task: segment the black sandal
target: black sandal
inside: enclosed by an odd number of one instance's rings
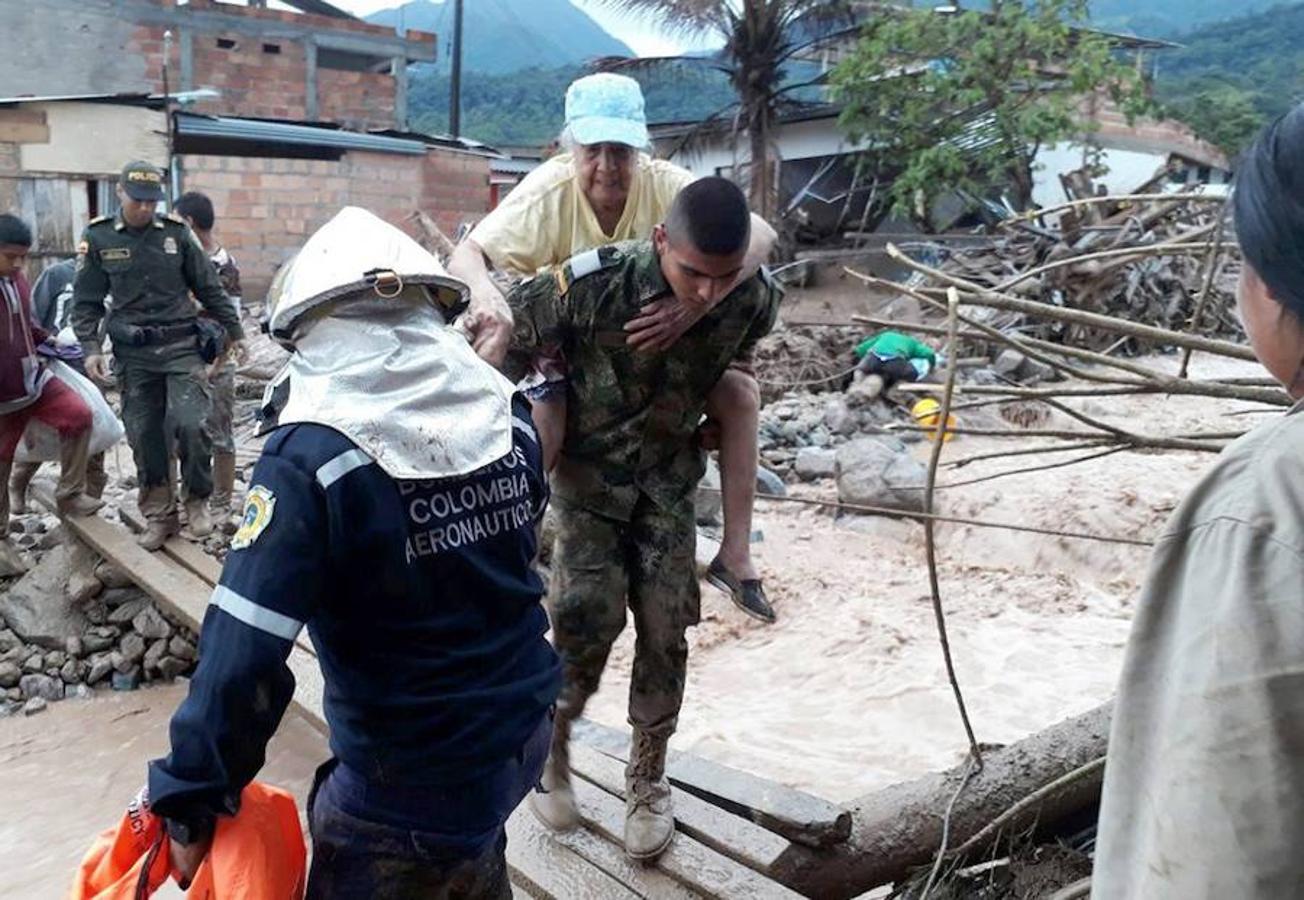
[[[778,617],[766,597],[761,579],[752,579],[740,580],[716,558],[709,566],[706,575],[706,580],[715,587],[729,594],[734,604],[746,614],[767,624],[773,624]]]

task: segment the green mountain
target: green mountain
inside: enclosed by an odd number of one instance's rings
[[[1094,24],[1106,29],[1123,30],[1149,37],[1177,37],[1210,24],[1261,12],[1278,4],[1281,0],[1239,0],[1232,2],[1225,0],[1091,0],[1091,17]]]
[[[1304,4],[1298,3],[1204,27],[1182,36],[1182,49],[1161,54],[1155,94],[1174,116],[1190,124],[1201,136],[1235,155],[1264,123],[1304,99]]]
[[[592,58],[610,55],[634,55],[628,46],[611,36],[586,14],[566,0],[465,0],[463,12],[463,71],[497,74],[581,64]],[[439,36],[439,56],[436,65],[441,71],[448,72],[452,63],[450,48],[453,31],[453,3],[448,1],[417,0],[367,16],[367,22],[398,28],[434,32]]]

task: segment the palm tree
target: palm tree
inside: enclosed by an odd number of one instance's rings
[[[823,75],[798,84],[785,83],[785,67],[798,54],[837,35],[854,32],[853,0],[600,0],[608,6],[624,11],[657,16],[667,33],[698,36],[712,35],[724,40],[720,52],[706,57],[685,56],[644,58],[608,57],[595,61],[595,67],[606,70],[653,69],[676,65],[704,66],[726,74],[737,98],[698,125],[689,138],[727,127],[735,147],[738,135],[746,132],[748,145],[747,180],[752,208],[768,219],[773,215],[776,203],[774,136],[780,114],[811,104],[794,96],[796,91],[823,82]]]

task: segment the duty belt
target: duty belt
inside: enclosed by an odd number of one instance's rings
[[[141,326],[122,323],[116,323],[111,320],[107,331],[116,343],[131,346],[142,346],[166,344],[180,341],[189,338],[193,338],[196,333],[196,323],[192,321],[170,324]]]

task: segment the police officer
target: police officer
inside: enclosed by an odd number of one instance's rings
[[[516,320],[513,343],[518,352],[535,353],[544,347],[560,349],[568,363],[567,424],[560,459],[551,476],[559,511],[550,600],[555,644],[563,661],[565,684],[557,707],[554,742],[541,793],[531,798],[535,811],[548,826],[564,830],[579,822],[566,761],[569,729],[598,685],[612,645],[624,627],[628,605],[638,633],[628,705],[633,737],[627,770],[626,853],[637,860],[655,858],[670,844],[674,830],[664,759],[683,699],[687,654],[686,629],[699,620],[699,599],[695,565],[694,489],[705,468],[696,433],[711,390],[728,367],[750,368],[753,347],[773,326],[781,293],[763,271],[734,288],[747,250],[750,224],[747,203],[736,186],[722,178],[705,178],[683,187],[651,241],[634,241],[590,250],[518,287],[507,297]],[[637,354],[626,345],[625,327],[645,306],[661,299],[694,306],[697,323],[661,354]]]
[[[218,276],[191,230],[179,218],[157,215],[156,209],[163,196],[163,172],[143,161],[125,165],[116,191],[122,208],[116,216],[99,217],[89,224],[80,243],[71,322],[86,355],[86,369],[93,378],[103,381],[109,376],[98,333],[108,292],[114,297],[107,325],[121,379],[124,422],[136,465],[140,489],[139,506],[148,523],[139,544],[154,551],[180,529],[168,460],[169,434],[176,434],[182,479],[187,490],[186,510],[191,534],[202,538],[213,531],[206,501],[212,491],[212,442],[205,425],[211,401],[204,359],[200,356],[197,316],[191,293],[225,330],[229,352],[238,359],[243,356],[243,334],[238,315],[222,289]]]
[[[560,688],[560,664],[547,641],[542,582],[531,566],[547,488],[527,404],[449,323],[467,291],[409,237],[363,210],[347,208],[315,234],[300,251],[271,299],[270,331],[295,349],[288,366],[289,398],[254,470],[242,520],[202,626],[199,663],[189,695],[171,721],[171,755],[150,765],[149,792],[154,811],[167,820],[176,870],[189,879],[205,854],[216,817],[237,811],[241,790],[254,777],[295,686],[285,659],[306,623],[322,668],[333,759],[320,769],[308,811],[314,846],[308,898],[511,897],[504,856],[506,819],[540,777],[551,733],[549,710]]]

